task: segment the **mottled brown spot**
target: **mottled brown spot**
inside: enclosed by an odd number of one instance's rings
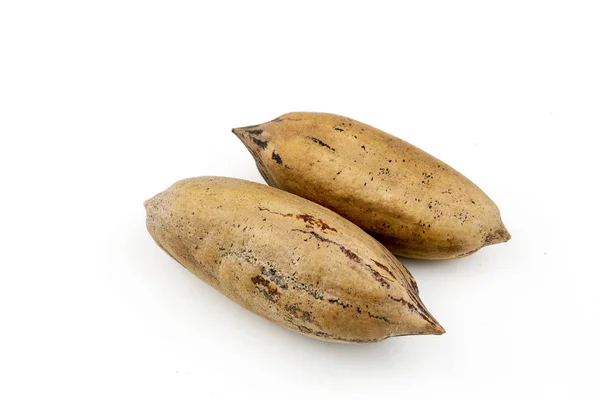
[[[266,279],[260,275],[251,278],[252,283],[258,287],[260,285],[259,290],[269,301],[273,302],[277,302],[281,295],[277,289],[270,286],[270,281]]]
[[[288,286],[287,283],[282,275],[278,274],[275,268],[269,267],[270,268],[265,267],[261,267],[261,274],[267,277],[274,283],[281,288],[285,290],[289,287]]]
[[[281,158],[279,154],[278,154],[274,151],[273,150],[271,158],[277,162],[277,164],[282,165],[283,163]]]
[[[321,328],[319,324],[314,320],[314,318],[311,313],[302,309],[298,306],[298,305],[294,304],[293,305],[289,305],[284,308],[288,311],[289,311],[294,318],[304,320],[302,321],[307,322],[317,326]]]
[[[484,245],[489,245],[508,241],[511,237],[509,233],[504,229],[500,228],[501,229],[496,229],[496,230],[487,234],[484,239]]]
[[[317,225],[324,233],[326,230],[330,230],[334,232],[338,232],[337,231],[336,229],[331,227],[321,219],[315,219],[314,216],[306,214],[300,214],[295,216],[297,217],[295,218],[302,220],[306,223],[310,224],[312,226]]]

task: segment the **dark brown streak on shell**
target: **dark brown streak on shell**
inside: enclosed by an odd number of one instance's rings
[[[419,292],[419,290],[416,282],[412,276],[411,274],[410,277],[412,279],[407,279],[405,276],[405,279],[407,282],[412,288],[415,292],[417,295]],[[411,273],[409,272],[408,272],[409,274]]]
[[[414,290],[414,294],[412,290],[407,290],[407,293],[412,301],[416,304],[420,305],[421,307],[425,308],[422,302],[418,296],[418,288],[414,279],[410,273],[407,269],[405,269],[407,273],[411,279],[407,278],[400,270],[400,276],[404,281],[406,285]],[[400,302],[402,301],[393,297],[389,296],[392,300]]]
[[[267,183],[272,186],[274,182],[271,178],[266,167],[263,162],[256,149],[248,144],[245,140],[242,140],[243,143],[255,160],[255,163],[260,174]],[[267,142],[257,141],[261,143],[264,143],[266,148]],[[252,139],[256,144],[257,139],[253,138]]]
[[[417,295],[419,291],[416,281],[408,269],[404,268],[405,273],[400,270],[396,270],[399,274],[402,279],[406,282],[406,284],[413,288]],[[391,266],[398,262],[397,258],[387,251],[385,247],[380,243],[381,248],[385,250],[387,260],[388,260]]]
[[[283,162],[280,155],[273,151],[272,154],[271,158],[276,161],[277,164],[282,165],[283,163]]]
[[[325,300],[324,296],[314,289],[309,285],[308,288],[305,283],[295,281],[297,284],[292,287],[295,289],[297,289],[305,292],[309,294],[309,295],[317,300]]]
[[[251,140],[258,146],[262,149],[266,149],[268,145],[268,141],[263,141],[258,139],[254,137],[252,137]]]
[[[268,185],[272,185],[275,183],[274,182],[271,178],[266,167],[263,163],[261,158],[259,158],[255,157],[255,162],[259,171],[260,174]]]
[[[425,308],[422,302],[418,296],[419,291],[416,282],[408,270],[405,267],[406,274],[407,272],[408,278],[402,271],[398,271],[400,276],[407,286],[407,288],[411,288],[415,291],[407,290],[407,293],[412,301],[416,304],[421,306],[421,307]],[[391,299],[395,301],[401,301],[397,299],[390,296],[390,300]],[[389,258],[390,263],[393,263],[393,259]]]
[[[307,138],[318,144],[331,150],[334,152],[336,151],[335,148],[333,148],[319,139],[314,137],[308,136],[307,137]]]
[[[369,311],[368,313],[369,317],[377,319],[382,320],[391,325],[395,325],[399,324],[390,320],[386,317],[384,316],[380,316],[372,314]]]
[[[379,267],[387,272],[392,278],[397,279],[396,277],[387,266],[383,264],[378,262],[378,261],[372,259],[373,262]]]
[[[412,304],[410,303],[406,300],[402,298],[396,298],[390,295],[387,296],[392,300],[400,303],[407,307],[411,312],[415,312],[420,315],[423,319],[434,325],[438,324],[430,318],[419,310],[419,309]]]
[[[329,243],[334,245],[338,247],[349,259],[361,265],[367,269],[375,279],[378,282],[384,287],[389,289],[390,287],[388,280],[391,280],[382,275],[355,253],[348,249],[344,246],[336,242],[326,238],[320,235],[315,232],[310,232],[298,229],[294,229],[291,231],[297,231],[302,233],[311,235],[321,242]]]
[[[311,226],[317,226],[324,232],[328,230],[335,232],[337,232],[337,230],[329,225],[321,219],[317,219],[313,216],[308,214],[297,214],[296,217],[299,220],[303,220],[307,224]],[[280,215],[284,217],[293,217],[294,215],[293,213],[287,213],[287,214],[276,212],[266,208],[259,207],[258,207],[260,211],[266,211],[272,214]]]
[[[306,214],[299,214],[301,215],[296,215],[296,218],[302,220],[306,223],[310,224],[311,226],[313,225],[317,225],[323,231],[330,230],[334,232],[338,232],[337,231],[336,229],[331,227],[326,223],[320,219],[315,219],[314,216]]]
[[[280,215],[286,217],[291,217],[295,214],[290,213],[286,214],[281,213],[272,211],[271,210],[267,208],[263,208],[259,206],[258,209],[261,211],[266,211],[272,214]]]

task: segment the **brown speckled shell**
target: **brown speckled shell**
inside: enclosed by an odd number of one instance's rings
[[[375,236],[396,255],[412,258],[435,259],[447,259],[461,257],[472,253],[484,246],[507,241],[511,237],[501,221],[499,210],[491,199],[472,182],[446,164],[411,144],[370,126],[342,116],[322,113],[289,113],[267,123],[233,130],[251,152],[262,175],[269,185],[282,189],[318,203],[340,214]]]
[[[263,185],[231,178],[203,177],[179,181],[168,189],[145,202],[148,230],[159,246],[194,274],[245,308],[287,328],[321,340],[356,343],[377,341],[393,336],[416,334],[440,334],[445,332],[421,303],[416,284],[410,274],[386,248],[355,225],[328,209],[289,193]]]

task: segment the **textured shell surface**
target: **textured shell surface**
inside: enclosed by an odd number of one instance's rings
[[[323,113],[299,112],[286,114],[272,121],[259,125],[233,129],[236,136],[244,143],[255,159],[258,169],[268,184],[318,203],[340,214],[373,235],[398,256],[427,259],[448,259],[466,256],[485,246],[508,241],[510,236],[501,219],[498,208],[492,200],[472,182],[448,165],[405,141],[363,123],[341,116]]]
[[[417,285],[408,271],[386,248],[355,225],[328,209],[292,194],[264,185],[231,178],[202,177],[179,181],[163,192],[145,202],[148,230],[158,245],[191,272],[245,308],[288,329],[322,340],[353,343],[373,342],[393,336],[416,334],[440,334],[444,331],[427,310],[419,297]]]

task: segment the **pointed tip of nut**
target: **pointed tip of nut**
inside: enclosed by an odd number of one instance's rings
[[[505,227],[504,229],[504,242],[509,242],[507,241],[511,240],[512,236]]]
[[[148,213],[149,213],[156,207],[152,207],[155,206],[157,203],[157,199],[159,199],[162,193],[160,193],[148,199],[143,202],[143,205],[147,212]]]
[[[396,331],[398,332],[392,336],[420,335],[434,335],[438,336],[446,333],[446,331],[436,320],[430,321],[423,320],[422,322],[417,323],[413,323],[410,328],[406,328]]]
[[[431,314],[427,309],[424,309],[425,313],[429,316],[429,320],[426,325],[422,328],[422,334],[433,335],[441,335],[447,332]]]
[[[432,327],[429,333],[429,334],[436,335],[442,335],[446,333],[446,331],[441,325],[437,324],[433,325],[432,326]]]
[[[512,237],[506,228],[503,223],[500,223],[500,227],[496,229],[491,232],[485,237],[484,244],[486,246],[491,245],[508,242]]]
[[[257,136],[262,134],[263,132],[263,126],[269,123],[264,123],[262,124],[254,125],[235,128],[232,128],[232,132],[237,136],[239,137],[244,134],[255,135]]]
[[[417,318],[411,318],[411,334],[420,335],[443,335],[446,331],[435,318],[422,302],[420,298],[417,296],[417,301],[414,305],[413,311],[419,314]]]
[[[242,134],[243,130],[242,128],[232,128],[232,134],[233,132],[236,136],[240,137],[239,136]]]

